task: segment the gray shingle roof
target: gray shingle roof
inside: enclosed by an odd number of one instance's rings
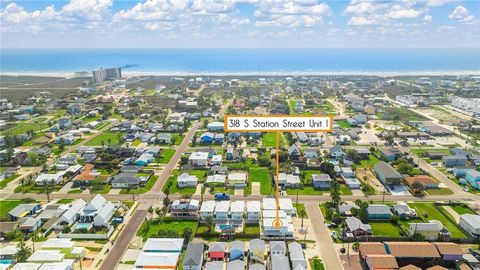
[[[203,260],[204,248],[204,243],[202,242],[190,242],[187,247],[183,263],[184,269],[185,267],[186,266],[201,266]]]

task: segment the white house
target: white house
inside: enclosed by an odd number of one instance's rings
[[[180,253],[159,253],[147,252],[143,252],[139,254],[135,263],[135,269],[151,268],[158,269],[176,269],[179,259]]]
[[[54,262],[61,262],[64,260],[65,254],[61,253],[61,251],[59,250],[38,250],[32,254],[27,260],[27,262],[35,262],[39,263]]]
[[[229,173],[227,177],[227,185],[233,187],[245,187],[247,182],[247,173],[243,172],[231,172],[233,173]]]
[[[215,220],[220,221],[224,221],[229,219],[230,201],[217,201],[216,204],[214,212],[215,216]]]
[[[183,238],[149,238],[146,242],[143,247],[143,252],[168,253],[181,253],[182,251],[184,240]]]
[[[288,244],[289,255],[293,270],[294,269],[307,269],[307,262],[304,255],[303,250],[300,244],[295,242],[293,242]]]
[[[192,166],[203,167],[208,165],[208,152],[194,152],[190,154],[189,161]]]
[[[235,201],[230,204],[230,208],[231,220],[234,221],[242,221],[243,219],[243,215],[245,212],[245,201]]]
[[[207,217],[212,217],[212,219],[214,214],[216,203],[216,202],[212,200],[208,201],[203,201],[199,212],[200,218],[200,220],[206,221]]]
[[[84,207],[86,204],[85,200],[80,199],[76,199],[71,205],[69,209],[64,212],[60,218],[59,223],[65,223],[69,225],[69,226],[73,224],[79,218],[80,212]]]
[[[95,216],[93,220],[93,224],[96,226],[102,226],[106,227],[111,218],[112,218],[115,211],[115,207],[113,203],[109,202],[107,202],[98,212]]]
[[[187,173],[182,173],[177,179],[177,185],[180,187],[196,187],[198,182],[198,177],[195,175],[191,175]]]
[[[226,180],[226,176],[224,175],[219,174],[216,174],[212,175],[208,175],[206,180],[206,184],[209,185],[224,185]]]
[[[62,182],[64,173],[62,172],[58,172],[54,174],[39,174],[35,180],[35,184],[38,186],[42,186],[46,183],[52,184],[55,185],[59,184]]]
[[[213,155],[211,160],[211,164],[212,166],[215,165],[221,165],[222,163],[222,155]]]
[[[480,237],[480,215],[470,214],[463,214],[461,215],[460,216],[460,220],[459,224],[461,228],[468,232],[471,235],[475,237]]]
[[[247,201],[247,223],[258,223],[259,221],[261,208],[260,203],[260,201]]]

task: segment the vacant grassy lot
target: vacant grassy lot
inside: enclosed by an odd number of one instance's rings
[[[297,212],[297,217],[300,210],[303,210],[304,214],[305,212],[304,218],[308,218],[308,216],[307,212],[305,208],[305,205],[302,203],[293,203],[294,206]]]
[[[150,221],[149,226],[145,221],[137,232],[137,236],[141,236],[145,242],[149,238],[153,238],[158,236],[158,231],[173,231],[179,234],[180,238],[184,230],[188,228],[192,230],[194,234],[198,225],[197,221],[172,220],[167,218],[163,222],[159,223],[154,221]]]
[[[116,132],[106,131],[101,134],[84,144],[87,146],[101,146],[103,140],[103,145],[108,146],[109,144],[114,145],[119,144],[119,137],[123,137],[125,136],[125,132]]]
[[[400,228],[399,228],[395,225],[387,221],[385,222],[370,222],[369,225],[371,225],[374,237],[375,236],[379,236],[396,237],[401,237],[400,232]]]
[[[262,135],[262,146],[267,147],[276,147],[276,132],[267,132]],[[280,133],[279,136],[279,146],[281,147],[286,145],[286,140],[283,133]]]
[[[378,161],[378,157],[374,154],[369,154],[368,159],[362,160],[361,160],[359,165],[358,166],[366,168],[373,168],[375,166]]]
[[[312,186],[305,186],[302,188],[298,189],[298,194],[301,195],[322,195],[324,192],[321,190],[314,189],[314,187]],[[290,195],[296,195],[297,193],[297,189],[292,188],[288,188],[287,190],[287,194]]]
[[[456,212],[461,215],[462,214],[476,214],[473,210],[468,207],[468,206],[461,204],[462,205],[449,206]]]
[[[16,124],[11,128],[1,132],[0,134],[3,135],[18,135],[26,133],[28,130],[37,131],[42,130],[48,128],[48,125],[45,123],[20,123]]]
[[[2,189],[6,187],[8,183],[9,183],[14,180],[19,176],[19,174],[15,174],[9,177],[4,179],[5,180],[0,181],[0,189]]]
[[[466,238],[467,236],[458,228],[456,224],[452,223],[449,219],[432,204],[434,203],[421,202],[416,203],[409,203],[410,207],[416,209],[419,214],[425,219],[429,221],[430,220],[439,220],[451,233],[453,238]],[[427,214],[427,217],[424,217],[423,214]]]
[[[247,234],[260,235],[260,228],[258,224],[246,224],[244,230],[245,233]]]
[[[449,195],[453,194],[453,190],[452,192],[449,188],[439,188],[437,189],[430,189],[426,190],[426,193],[428,193],[428,195]]]
[[[403,122],[416,121],[422,121],[427,120],[426,118],[418,114],[417,114],[410,110],[405,108],[391,107],[385,107],[387,108],[382,108],[383,112],[379,112],[377,113],[377,117],[381,120],[398,120]]]
[[[162,149],[160,153],[160,157],[158,157],[155,161],[155,162],[165,164],[167,164],[175,153],[175,150],[173,149]]]
[[[21,201],[19,200],[2,200],[4,201],[0,201],[0,219],[5,220],[3,219],[8,219],[8,212],[20,204],[21,204]]]
[[[273,187],[271,183],[269,172],[267,168],[252,168],[249,175],[252,182],[259,182],[260,184],[260,191],[261,195],[270,195],[274,193],[274,191]]]
[[[343,195],[351,195],[353,194],[351,190],[350,190],[346,184],[340,184],[340,194]]]
[[[347,121],[343,120],[339,120],[334,122],[339,126],[344,129],[350,129],[351,127],[351,126]]]

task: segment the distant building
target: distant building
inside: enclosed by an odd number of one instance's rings
[[[109,79],[120,79],[122,76],[121,72],[121,68],[105,68],[107,69],[100,68],[102,69],[95,70],[92,72],[93,74],[94,83],[101,83]]]
[[[402,176],[389,164],[383,161],[380,161],[375,165],[374,170],[378,178],[382,183],[387,185],[394,184],[400,184],[401,179],[402,181]]]

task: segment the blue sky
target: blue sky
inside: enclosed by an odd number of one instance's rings
[[[44,1],[0,0],[1,38],[1,48],[293,48],[303,47],[314,48],[350,48],[369,48],[386,47],[390,48],[433,47],[455,48],[468,47],[480,48],[480,0],[411,0],[383,1],[365,0],[336,1],[298,0],[122,0],[88,0]]]

